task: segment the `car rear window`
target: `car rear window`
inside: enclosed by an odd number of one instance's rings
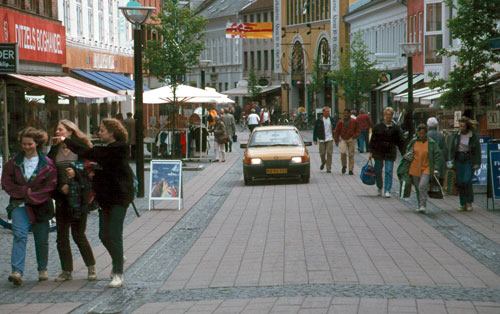
[[[302,140],[300,136],[296,130],[262,130],[260,131],[256,131],[254,132],[250,141],[249,147],[279,146],[303,146]]]

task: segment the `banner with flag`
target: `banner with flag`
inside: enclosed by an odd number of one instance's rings
[[[271,39],[273,36],[273,22],[264,22],[262,23],[227,23],[226,28],[226,38],[236,38],[259,39]]]

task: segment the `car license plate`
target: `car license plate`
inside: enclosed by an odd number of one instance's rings
[[[285,168],[269,168],[267,169],[266,170],[266,174],[287,174],[287,170],[289,169]]]

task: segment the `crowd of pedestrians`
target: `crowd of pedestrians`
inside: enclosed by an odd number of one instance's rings
[[[472,181],[474,171],[480,168],[480,146],[470,118],[464,117],[460,120],[460,127],[459,131],[451,135],[448,145],[442,132],[438,130],[438,120],[434,117],[429,118],[426,124],[421,124],[416,127],[414,138],[405,139],[405,132],[411,131],[408,123],[404,124],[404,129],[394,121],[394,110],[390,107],[386,107],[383,112],[383,119],[375,125],[364,109],[360,109],[360,114],[356,117],[356,112],[348,109],[344,110],[342,119],[337,122],[330,117],[330,107],[324,107],[322,116],[315,121],[313,132],[313,141],[315,145],[319,144],[319,153],[321,162],[320,170],[324,170],[326,165],[326,173],[331,173],[333,142],[340,147],[341,171],[344,175],[349,169],[349,175],[354,175],[354,154],[357,141],[359,153],[369,152],[368,159],[374,161],[375,183],[377,190],[377,195],[390,198],[393,181],[393,172],[399,151],[402,157],[399,163],[397,173],[402,185],[415,189],[417,200],[417,212],[426,213],[428,192],[431,182],[435,182],[442,189],[447,170],[453,169],[456,175],[460,201],[459,211],[472,211],[473,196]]]
[[[47,156],[41,151],[48,139],[47,132],[30,127],[21,131],[19,135],[22,151],[6,163],[2,173],[1,182],[3,188],[10,197],[8,208],[8,218],[12,220],[13,242],[11,254],[11,264],[12,272],[7,279],[17,286],[21,286],[24,271],[28,233],[31,227],[34,235],[36,256],[40,281],[48,280],[47,270],[49,221],[55,216],[57,223],[57,247],[62,271],[54,280],[58,282],[72,280],[73,263],[69,237],[70,233],[79,250],[88,269],[88,280],[97,280],[96,263],[92,249],[85,235],[87,216],[90,210],[96,208],[91,204],[99,204],[99,237],[112,259],[112,267],[110,287],[115,288],[123,286],[124,257],[123,242],[123,225],[127,209],[134,198],[134,176],[129,164],[128,132],[118,119],[103,119],[98,131],[99,138],[106,145],[93,147],[88,137],[71,121],[61,120],[57,126],[50,151]],[[95,197],[95,202],[91,201],[90,196]]]

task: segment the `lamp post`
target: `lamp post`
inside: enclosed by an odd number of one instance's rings
[[[200,79],[201,89],[205,89],[205,72],[204,68],[206,68],[211,62],[211,60],[201,60],[199,61],[200,71]]]
[[[414,131],[413,120],[413,111],[414,107],[413,98],[413,69],[412,58],[415,53],[420,46],[420,43],[401,43],[400,45],[403,51],[407,57],[407,61],[408,83],[408,118],[410,122],[409,137],[410,139],[412,136]]]
[[[335,117],[338,113],[338,105],[336,95],[336,86],[335,81],[332,80],[332,100],[334,108],[334,110],[333,112]],[[320,64],[320,66],[324,72],[325,76],[327,76],[328,72],[331,71],[331,64]]]
[[[134,54],[135,90],[135,108],[136,130],[136,174],[138,181],[138,197],[144,197],[144,144],[143,107],[143,87],[142,64],[142,27],[155,9],[154,7],[144,7],[138,2],[132,0],[128,2],[126,7],[119,7],[126,19],[134,25]]]

